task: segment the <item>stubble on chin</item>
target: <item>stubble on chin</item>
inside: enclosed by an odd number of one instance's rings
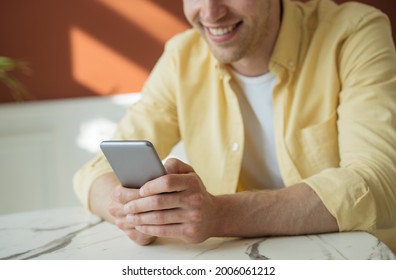
[[[238,61],[242,58],[243,58],[244,53],[240,50],[238,50],[238,46],[234,47],[235,46],[215,46],[211,44],[212,43],[207,41],[209,40],[205,38],[205,40],[213,56],[222,64],[231,64]]]

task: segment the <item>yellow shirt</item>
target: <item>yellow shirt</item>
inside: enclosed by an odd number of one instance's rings
[[[305,4],[285,0],[281,30],[270,63],[270,69],[277,77],[273,95],[276,146],[280,170],[286,187],[303,181],[312,187],[337,220],[340,231],[362,230],[376,234],[396,251],[396,54],[387,17],[374,8],[354,3],[338,5],[328,0],[314,0]],[[237,96],[239,90],[227,67],[219,64],[197,32],[190,30],[177,36],[167,43],[164,53],[153,70],[142,91],[142,99],[131,107],[120,123],[115,136],[116,139],[148,139],[154,144],[161,157],[165,157],[179,140],[183,140],[189,162],[201,177],[210,193],[219,194],[233,193],[237,190],[244,143],[244,127]],[[89,190],[93,180],[111,169],[101,154],[79,170],[74,179],[74,187],[81,201],[89,208],[88,202]]]

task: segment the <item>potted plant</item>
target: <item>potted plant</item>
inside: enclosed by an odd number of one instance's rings
[[[11,73],[11,71],[16,70],[21,70],[26,73],[30,72],[29,68],[25,62],[18,60],[14,60],[8,57],[0,56],[0,82],[4,84],[9,90],[14,100],[19,102],[25,100],[27,96],[27,91],[23,86]]]

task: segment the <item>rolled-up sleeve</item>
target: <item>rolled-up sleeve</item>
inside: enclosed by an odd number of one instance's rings
[[[378,229],[384,229],[396,227],[396,60],[395,49],[391,38],[389,25],[386,17],[378,13],[373,13],[363,18],[355,28],[340,50],[339,60],[340,78],[342,82],[342,88],[339,99],[337,127],[340,164],[339,168],[329,168],[304,180],[315,190],[328,209],[337,219],[340,231],[363,230],[373,232]]]

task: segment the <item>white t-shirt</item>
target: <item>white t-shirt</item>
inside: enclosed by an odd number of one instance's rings
[[[261,76],[255,77],[249,77],[243,76],[235,72],[233,72],[244,94],[238,97],[244,121],[245,129],[245,138],[244,153],[241,170],[242,176],[240,181],[246,190],[279,188],[285,186],[281,177],[278,161],[276,154],[273,111],[272,94],[276,78],[273,74],[269,72]]]

